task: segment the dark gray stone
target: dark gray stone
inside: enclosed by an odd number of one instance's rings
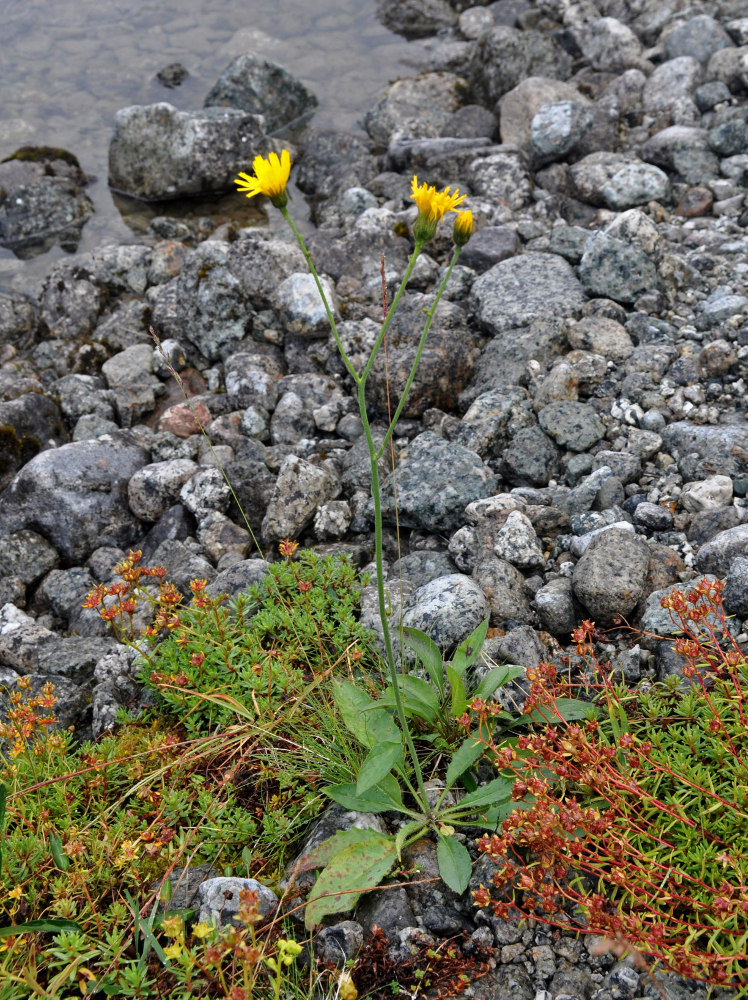
[[[587,451],[605,435],[605,426],[595,410],[587,404],[568,400],[553,402],[543,408],[538,414],[539,423],[544,432],[555,440],[556,444],[576,452]]]
[[[721,532],[700,548],[697,557],[697,567],[702,572],[725,578],[730,570],[733,561],[738,557],[744,557],[748,555],[748,524],[740,524],[734,527]]]
[[[474,93],[481,103],[491,107],[505,94],[527,77],[540,75],[565,80],[571,75],[572,65],[571,56],[548,35],[532,30],[520,30],[504,25],[498,25],[480,37],[476,44],[471,70],[471,81]]]
[[[410,444],[397,469],[397,502],[400,524],[441,532],[457,529],[464,521],[464,508],[473,501],[495,493],[496,477],[482,462],[477,454],[460,445],[445,441],[429,430],[416,437]],[[391,474],[382,486],[382,515],[388,523],[394,523],[395,503]]]
[[[241,904],[240,893],[245,889],[257,895],[257,906],[261,917],[268,916],[277,908],[278,899],[273,891],[252,878],[218,877],[202,881],[198,888],[198,896],[200,903],[199,921],[206,924],[216,923],[221,926],[241,925],[238,915]]]
[[[32,586],[47,573],[58,565],[59,557],[54,548],[38,533],[28,530],[21,530],[0,537],[0,565],[2,565],[4,574],[17,577],[26,585]]]
[[[114,133],[109,149],[109,183],[112,188],[134,197],[149,200],[173,199],[187,195],[207,194],[234,190],[234,179],[239,172],[247,170],[254,156],[267,152],[267,141],[263,133],[259,116],[230,108],[211,108],[201,111],[181,111],[166,102],[147,106],[131,106],[116,112]]]
[[[538,615],[542,624],[548,631],[557,636],[568,636],[577,624],[577,616],[575,611],[571,579],[559,577],[550,581],[536,592],[534,600]]]
[[[508,448],[504,451],[501,469],[502,474],[512,485],[546,486],[551,478],[555,477],[559,468],[559,452],[555,445],[539,426],[531,426],[520,429],[514,436]]]
[[[509,329],[529,325],[534,319],[550,319],[560,316],[579,316],[585,301],[584,292],[570,264],[555,254],[533,253],[524,254],[498,263],[474,282],[470,296],[470,305],[475,311],[479,322],[492,334],[506,333]]]
[[[651,258],[631,244],[602,232],[597,232],[587,240],[579,271],[581,283],[590,294],[610,298],[617,302],[632,303],[643,293],[658,288],[657,272]]]
[[[744,620],[748,617],[748,558],[741,555],[732,560],[726,579],[726,584],[722,596],[725,611],[729,615],[735,615]]]
[[[575,568],[572,580],[575,595],[588,611],[597,624],[605,627],[613,624],[617,616],[626,616],[630,614],[643,596],[649,562],[649,549],[641,537],[619,528],[611,528],[602,532],[590,542]]]
[[[432,580],[415,590],[406,601],[402,621],[404,625],[423,631],[445,652],[453,648],[469,636],[482,621],[489,617],[489,603],[484,593],[474,580],[462,574],[452,574]]]
[[[483,273],[495,264],[515,255],[519,248],[520,242],[516,232],[508,226],[487,226],[476,231],[460,254],[460,262],[479,273]]]
[[[0,526],[9,531],[30,528],[45,537],[67,562],[82,563],[94,549],[104,544],[126,547],[137,538],[139,523],[130,512],[126,498],[127,484],[134,473],[148,461],[148,454],[128,432],[120,432],[100,439],[73,443],[39,454],[24,466],[0,497]]]
[[[264,117],[264,127],[270,134],[311,112],[318,103],[316,97],[297,79],[280,66],[250,52],[235,58],[224,71],[205,99],[204,107],[229,107]],[[247,165],[251,158],[246,157]]]
[[[455,573],[456,567],[449,555],[445,552],[430,550],[416,550],[404,556],[392,564],[391,573],[392,578],[402,578],[408,580],[419,588],[437,578],[449,576]]]

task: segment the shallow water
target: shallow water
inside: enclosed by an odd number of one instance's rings
[[[94,0],[0,0],[3,40],[0,50],[2,113],[0,120],[0,159],[24,144],[60,146],[77,155],[83,170],[96,178],[87,188],[96,210],[84,228],[78,250],[86,250],[105,242],[129,241],[148,215],[120,198],[116,203],[107,187],[107,156],[115,112],[125,106],[166,100],[183,110],[199,108],[220,73],[235,56],[250,51],[283,65],[314,92],[320,102],[313,119],[314,125],[352,129],[388,81],[410,73],[422,43],[410,43],[386,30],[375,18],[375,0]],[[0,247],[0,287],[29,290],[63,252],[57,247],[34,259],[22,262]],[[168,90],[155,79],[158,71],[170,63],[181,62],[190,74],[180,87]]]

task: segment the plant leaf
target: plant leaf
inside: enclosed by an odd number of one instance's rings
[[[472,871],[472,862],[467,848],[453,837],[439,835],[437,847],[437,858],[440,876],[450,889],[459,894],[463,893],[467,887]]]
[[[463,797],[456,807],[461,811],[465,809],[478,809],[484,806],[494,805],[509,800],[514,783],[514,779],[499,777]]]
[[[459,718],[465,712],[467,705],[467,699],[465,687],[461,677],[449,664],[446,668],[447,675],[452,689],[452,700],[451,709],[453,718]]]
[[[0,927],[0,938],[11,936],[18,934],[35,932],[56,933],[63,930],[70,930],[85,933],[84,928],[78,923],[70,920],[59,918],[33,920],[15,925],[8,925]]]
[[[371,749],[385,742],[397,742],[401,737],[400,732],[390,712],[382,708],[359,687],[347,681],[335,683],[333,693],[336,706],[347,729],[364,746]]]
[[[325,793],[336,802],[347,809],[362,812],[379,813],[391,810],[404,811],[400,799],[393,799],[387,791],[383,791],[379,786],[372,787],[365,792],[358,795],[356,783],[344,783],[325,788]]]
[[[469,736],[454,753],[446,772],[446,788],[450,788],[460,776],[472,766],[483,754],[486,748],[484,743],[478,742],[474,736]]]
[[[485,700],[491,695],[500,687],[512,680],[525,675],[524,667],[512,665],[504,665],[492,669],[482,678],[475,691],[473,696]]]
[[[555,710],[549,709],[543,715],[537,708],[528,716],[522,716],[525,722],[528,718],[534,722],[546,723],[548,721],[554,722],[553,716],[557,713],[565,721],[575,721],[598,715],[598,709],[588,702],[579,699],[559,698],[555,700]]]
[[[379,836],[376,831],[353,827],[347,830],[339,831],[319,844],[303,857],[297,866],[297,871],[301,872],[322,868],[329,864],[336,855],[353,844],[370,840],[373,835]]]
[[[395,765],[402,761],[403,755],[402,742],[386,742],[372,749],[363,763],[359,772],[356,788],[357,795],[361,795],[381,781],[392,769]]]
[[[486,637],[490,620],[486,619],[457,647],[450,665],[459,676],[463,676],[468,667],[472,665],[480,654]]]
[[[425,667],[428,672],[432,682],[439,693],[440,700],[444,698],[445,690],[443,672],[443,658],[439,649],[430,637],[423,632],[414,628],[405,626],[401,629],[403,644],[413,651],[418,659]]]
[[[370,831],[373,835],[366,840],[352,844],[336,855],[319,876],[308,898],[305,915],[305,927],[311,931],[326,915],[352,909],[363,890],[376,887],[391,869],[396,859],[395,838]]]
[[[426,827],[423,819],[417,819],[404,824],[399,829],[395,837],[395,846],[398,859],[400,859],[403,846],[406,839],[418,830]]]
[[[56,833],[50,832],[49,836],[51,852],[55,863],[60,870],[65,871],[69,868],[69,858],[65,855],[61,839]]]
[[[7,793],[7,788],[5,783],[0,783],[0,877],[2,874],[3,846],[5,835],[5,813]]]

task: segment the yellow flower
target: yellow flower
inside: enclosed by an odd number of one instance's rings
[[[8,896],[13,899],[21,899],[24,893],[22,886],[18,885],[8,892]]]
[[[470,210],[464,210],[459,213],[453,227],[453,239],[456,246],[461,247],[465,245],[471,237],[473,232],[473,218]]]
[[[350,973],[346,970],[341,970],[338,981],[338,993],[340,1000],[357,1000],[358,994]]]
[[[235,181],[240,192],[245,193],[247,197],[252,197],[258,194],[266,195],[277,208],[284,208],[287,202],[286,188],[289,178],[291,165],[290,152],[283,149],[280,158],[272,151],[267,159],[259,155],[254,158],[253,163],[254,177],[242,172],[238,176]]]
[[[176,942],[163,949],[165,956],[169,959],[178,959],[182,953],[183,948],[181,943]]]
[[[412,192],[411,197],[416,203],[418,210],[418,215],[414,228],[414,234],[416,241],[422,243],[432,238],[435,233],[437,225],[448,211],[456,211],[456,206],[466,199],[466,195],[460,195],[458,188],[453,193],[448,186],[439,193],[434,186],[430,186],[425,183],[419,185],[416,175],[412,179]]]
[[[192,928],[191,932],[193,936],[201,939],[205,938],[211,934],[213,929],[211,925],[201,922],[197,922]]]

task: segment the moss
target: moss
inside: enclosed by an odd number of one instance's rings
[[[19,148],[9,156],[4,158],[1,162],[7,162],[15,160],[34,162],[41,162],[53,160],[62,160],[80,170],[80,165],[76,156],[64,149],[50,146],[36,146],[26,145]]]
[[[15,427],[7,425],[0,425],[0,475],[19,468],[41,451],[41,442],[33,434],[19,435]]]

